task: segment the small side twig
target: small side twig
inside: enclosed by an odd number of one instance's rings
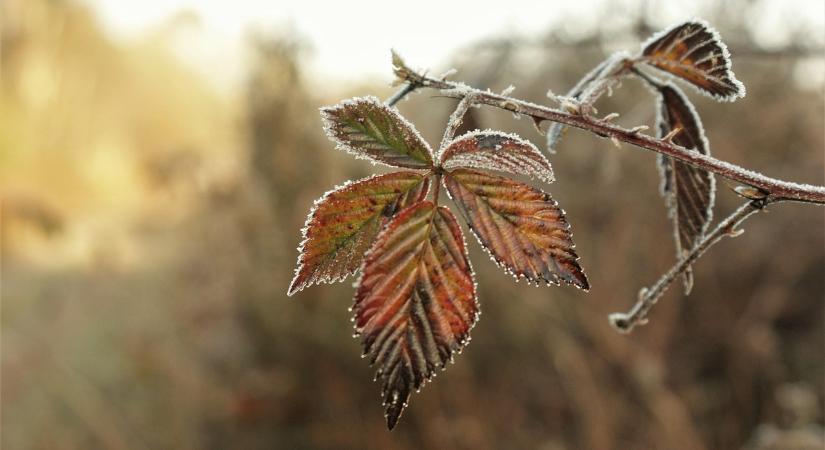
[[[609,315],[609,320],[612,326],[622,333],[629,333],[638,325],[644,325],[647,321],[647,315],[672,283],[677,278],[711,247],[717,243],[725,236],[732,237],[740,235],[742,231],[736,229],[745,219],[763,209],[770,201],[768,197],[750,200],[741,206],[718,224],[716,228],[695,244],[693,248],[649,288],[642,288],[639,293],[639,299],[627,313],[614,313]]]
[[[439,149],[436,156],[440,158],[440,153],[453,138],[456,132],[459,128],[467,112],[475,100],[475,96],[471,94],[463,97],[458,104],[456,108],[449,118]]]
[[[389,106],[393,106],[403,99],[409,94],[415,91],[419,86],[411,82],[406,83],[385,102]]]

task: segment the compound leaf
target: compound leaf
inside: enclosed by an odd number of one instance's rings
[[[666,156],[660,155],[659,162],[662,178],[661,190],[666,202],[670,217],[673,222],[677,257],[681,258],[704,236],[712,217],[712,212],[715,196],[715,179],[712,173],[685,164]],[[659,138],[676,129],[681,130],[671,139],[674,144],[705,155],[709,154],[709,146],[704,134],[700,119],[693,106],[677,86],[670,84],[658,86],[660,97],[657,109],[657,131]],[[688,268],[684,274],[684,286],[686,294],[690,292],[693,281],[692,269]]]
[[[642,61],[656,68],[669,73],[686,81],[703,93],[721,101],[733,101],[745,95],[744,85],[737,79],[731,69],[731,61],[729,53],[717,31],[704,22],[695,20],[683,23],[653,36],[643,46]]]
[[[429,180],[421,174],[410,172],[397,172],[368,178],[336,188],[317,200],[303,230],[303,240],[299,250],[298,268],[288,291],[291,295],[307,286],[321,282],[333,282],[342,280],[357,270],[378,233],[392,216],[403,208],[424,198],[428,193]]]
[[[487,130],[467,133],[455,139],[448,144],[441,157],[442,166],[448,170],[459,167],[465,167],[501,171],[515,174],[528,175],[549,183],[554,180],[552,169],[548,160],[533,144],[517,136],[501,132]]]
[[[432,151],[413,126],[399,114],[395,108],[388,106],[375,97],[364,97],[344,101],[334,106],[322,108],[321,113],[325,129],[329,137],[338,144],[338,147],[360,158],[367,159],[391,166],[418,169],[428,168],[432,166]]]
[[[535,283],[559,284],[559,279],[583,289],[589,289],[587,278],[578,263],[569,226],[562,211],[550,195],[528,185],[506,178],[470,169],[456,169],[446,175],[444,181],[447,190],[481,244],[498,264],[518,278],[523,277]]]
[[[475,323],[479,312],[472,270],[466,252],[463,236],[455,217],[446,207],[436,207],[431,201],[421,201],[399,213],[379,236],[365,260],[363,272],[356,291],[354,307],[356,333],[361,336],[365,355],[378,367],[376,377],[382,384],[382,394],[388,428],[393,428],[407,404],[412,390],[418,389],[452,358],[455,352],[460,351],[469,338],[469,331]]]

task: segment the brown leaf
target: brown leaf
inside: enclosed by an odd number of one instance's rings
[[[584,273],[578,263],[569,226],[562,211],[550,195],[528,185],[506,178],[468,169],[457,169],[445,175],[444,182],[447,190],[481,244],[491,255],[497,263],[518,278],[523,277],[534,283],[559,284],[559,279],[583,289],[589,289],[589,284]]]
[[[407,404],[411,391],[419,388],[435,374],[437,369],[444,367],[469,339],[469,331],[475,323],[479,312],[472,269],[467,256],[462,233],[454,215],[445,207],[436,207],[431,201],[421,201],[400,212],[379,236],[366,259],[355,297],[354,310],[357,334],[362,337],[364,353],[378,368],[376,376],[382,383],[382,393],[388,428],[393,428]]]
[[[554,180],[552,169],[550,163],[533,144],[514,135],[488,130],[468,133],[455,139],[447,145],[441,156],[441,161],[443,168],[448,170],[461,167],[485,169],[531,176],[549,183]]]
[[[337,143],[338,147],[360,158],[366,159],[392,166],[416,169],[432,168],[432,151],[413,126],[397,112],[395,108],[388,106],[375,97],[364,97],[344,101],[335,106],[322,108],[321,113],[326,131],[330,138]]]
[[[704,235],[712,218],[712,212],[715,196],[715,179],[712,173],[685,164],[660,154],[659,162],[662,178],[662,193],[665,198],[670,217],[673,221],[677,258],[683,257]],[[660,99],[657,110],[657,133],[660,138],[675,129],[681,130],[672,138],[672,143],[706,155],[709,154],[709,146],[704,134],[700,119],[692,105],[679,88],[671,84],[659,86]],[[690,292],[693,281],[692,271],[689,267],[684,273],[684,285],[686,295]]]
[[[299,253],[299,265],[288,291],[288,296],[310,285],[322,282],[333,282],[342,280],[357,270],[378,233],[392,216],[405,207],[426,197],[430,181],[421,174],[410,172],[397,172],[367,178],[335,189],[327,193],[317,201],[307,220]]]
[[[683,79],[699,90],[721,101],[732,101],[745,95],[744,85],[737,79],[731,69],[731,61],[729,53],[718,32],[702,21],[689,21],[655,35],[643,45],[642,61],[652,66]]]

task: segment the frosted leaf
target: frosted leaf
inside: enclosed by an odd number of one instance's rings
[[[469,332],[478,319],[479,309],[476,297],[475,281],[461,230],[453,214],[446,207],[436,207],[431,201],[422,201],[409,207],[394,218],[380,235],[366,258],[355,296],[354,311],[356,334],[362,338],[364,353],[372,365],[377,365],[376,379],[380,380],[388,428],[393,429],[407,404],[412,390],[417,391],[453,358],[469,340]]]
[[[457,169],[445,175],[443,180],[449,194],[479,242],[498,264],[518,279],[523,278],[534,284],[558,284],[563,281],[585,290],[589,289],[589,283],[579,264],[569,225],[562,211],[550,195],[530,186],[505,177],[501,177],[470,169]]]
[[[363,97],[344,101],[334,106],[321,108],[321,113],[327,135],[342,149],[358,157],[391,166],[418,169],[432,168],[432,151],[411,123],[402,117],[394,107],[390,107],[374,97]]]
[[[515,135],[491,130],[469,132],[449,142],[441,157],[441,165],[448,170],[460,167],[467,167],[505,172],[522,175],[527,175],[548,183],[554,182],[553,172],[549,161],[533,144]]]
[[[303,239],[299,249],[298,269],[288,291],[289,296],[310,285],[325,282],[329,283],[343,280],[358,269],[365,253],[369,250],[377,234],[397,212],[426,196],[429,188],[429,179],[420,174],[411,172],[398,172],[374,176],[337,187],[317,200],[302,231]]]
[[[721,39],[718,32],[705,21],[696,19],[678,25],[654,35],[642,45],[641,61],[651,66],[668,73],[691,84],[695,89],[720,101],[732,101],[745,96],[746,91],[744,86],[735,76],[731,68],[732,63],[728,49]]]
[[[705,234],[712,218],[712,213],[715,197],[715,179],[712,173],[678,161],[661,154],[658,159],[662,181],[661,191],[666,201],[669,216],[673,222],[677,258],[682,258]],[[666,84],[658,87],[659,93],[656,128],[658,137],[665,136],[675,129],[681,130],[671,138],[673,143],[704,155],[709,155],[709,145],[704,133],[700,118],[693,106],[681,91],[674,84]],[[693,282],[692,272],[689,266],[684,273],[685,294],[689,293]]]

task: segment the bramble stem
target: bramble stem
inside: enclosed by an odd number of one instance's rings
[[[765,194],[767,201],[774,202],[783,200],[825,204],[825,187],[800,184],[768,177],[745,169],[735,165],[638,132],[608,123],[592,116],[559,110],[518,99],[472,88],[461,83],[438,79],[414,71],[402,63],[399,58],[395,65],[396,76],[414,86],[441,90],[444,95],[455,98],[474,97],[473,102],[507,110],[532,117],[536,121],[547,120],[586,130],[599,136],[626,143],[665,155],[697,168],[713,173],[733,181],[757,188]]]
[[[694,247],[649,288],[641,288],[637,301],[627,313],[614,313],[609,315],[610,324],[621,333],[629,333],[636,325],[644,325],[647,321],[647,315],[671,284],[677,278],[711,247],[717,243],[725,236],[736,237],[743,231],[735,228],[751,215],[763,209],[768,203],[767,199],[755,199],[745,203],[718,224],[716,228],[696,243]]]

